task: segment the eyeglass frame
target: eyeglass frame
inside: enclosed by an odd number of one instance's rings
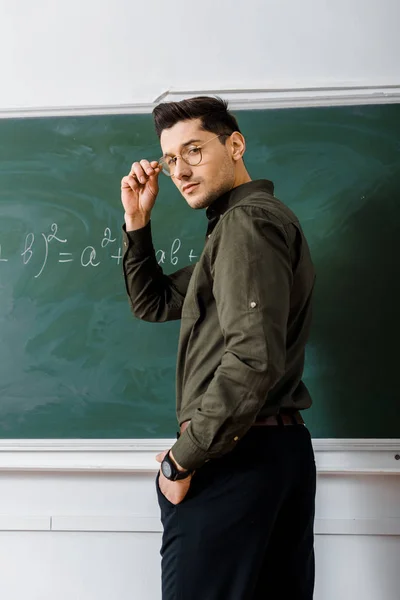
[[[172,157],[175,162],[175,166],[176,168],[178,158],[182,159],[187,165],[192,166],[196,166],[200,165],[203,159],[202,148],[210,142],[216,139],[224,136],[228,137],[232,135],[232,133],[225,133],[223,134],[219,134],[208,140],[199,146],[194,146],[200,150],[200,161],[196,164],[192,165],[180,155],[176,155]],[[167,167],[164,168],[165,162],[165,157],[163,156],[158,160],[158,164],[162,167],[163,174],[169,177],[175,176],[171,173],[166,171]]]

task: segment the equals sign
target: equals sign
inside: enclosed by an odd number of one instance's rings
[[[59,261],[57,262],[63,263],[72,262],[73,260],[73,258],[62,258],[64,259],[59,259]],[[71,256],[72,256],[72,253],[66,253],[60,252],[59,255],[64,257]]]

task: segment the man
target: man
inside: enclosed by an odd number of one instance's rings
[[[182,318],[177,365],[177,413],[181,433],[171,450],[156,457],[162,465],[156,484],[164,529],[161,553],[163,600],[306,600],[313,598],[314,570],[313,538],[315,467],[310,436],[298,411],[310,407],[311,399],[302,379],[305,346],[309,331],[314,272],[309,249],[296,216],[273,195],[273,184],[266,180],[252,181],[243,161],[246,143],[235,118],[221,99],[200,97],[179,102],[159,104],[154,110],[155,127],[164,153],[159,162],[135,161],[128,176],[122,178],[122,201],[125,211],[124,244],[124,275],[133,311],[138,318],[158,322]],[[161,171],[170,176],[190,207],[205,210],[208,220],[206,243],[198,263],[166,277],[157,263],[152,243],[150,217],[159,191],[158,178]]]

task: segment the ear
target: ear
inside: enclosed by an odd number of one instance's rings
[[[246,149],[246,145],[245,140],[242,134],[238,132],[234,132],[231,136],[230,140],[232,151],[232,156],[233,160],[238,161],[242,158]]]

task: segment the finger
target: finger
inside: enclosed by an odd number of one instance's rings
[[[139,188],[139,184],[135,177],[134,177],[130,175],[123,177],[121,181],[121,188],[122,190],[131,189],[135,191]]]
[[[168,451],[167,450],[160,453],[156,456],[156,460],[161,463],[164,459]]]
[[[138,191],[140,188],[141,190],[142,185],[140,181],[138,181],[137,177],[133,175],[130,175],[128,179],[129,179],[129,183],[133,191]]]
[[[162,169],[162,165],[157,161],[153,161],[150,163],[153,169],[155,174],[158,175],[161,173]]]
[[[141,184],[145,184],[148,179],[148,178],[142,167],[140,163],[136,162],[134,162],[131,168],[130,175],[134,176]]]
[[[140,164],[145,173],[149,176],[154,175],[154,168],[148,160],[144,159],[140,161]]]
[[[146,183],[142,183],[135,174],[131,174],[129,177],[129,181],[131,182],[131,186],[133,191],[138,191],[144,187],[142,186]]]
[[[153,161],[150,163],[147,161],[141,161],[141,163],[140,163],[146,174],[149,178],[149,180],[153,182],[157,180],[159,175],[162,171],[162,167],[157,161]]]
[[[152,180],[156,180],[157,181],[159,176],[161,173],[163,169],[162,166],[158,162],[156,167],[154,167],[154,175],[151,176]]]
[[[157,462],[161,463],[164,459],[168,451],[169,450],[166,450],[162,452],[158,454],[157,454],[156,458]]]
[[[161,169],[157,168],[155,169],[154,169],[152,174],[149,177],[149,181],[153,182],[157,182],[159,176],[161,172]]]
[[[136,192],[141,188],[141,184],[138,181],[135,176],[129,175],[122,179],[121,185],[121,189],[124,190],[130,189],[135,192]]]

